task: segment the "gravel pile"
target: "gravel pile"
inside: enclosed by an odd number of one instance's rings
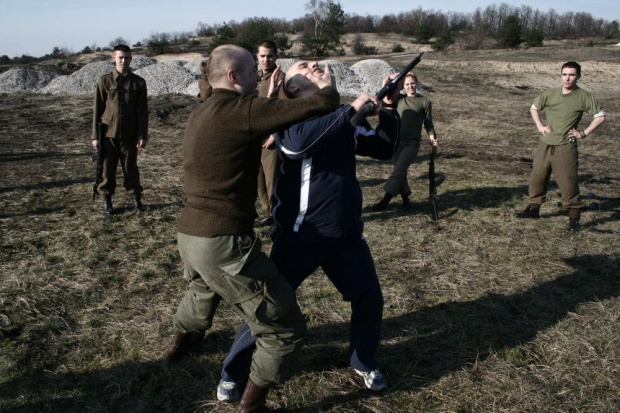
[[[371,59],[358,62],[351,66],[351,70],[357,77],[356,87],[358,92],[354,95],[356,96],[364,92],[373,94],[379,91],[382,87],[382,82],[384,78],[398,71],[386,62],[378,59]]]
[[[198,59],[187,61],[184,65],[184,67],[192,73],[198,76],[201,74],[200,65],[202,61],[208,61],[208,58],[200,58],[202,59]]]
[[[182,62],[178,61],[170,61],[147,66],[134,72],[144,78],[147,84],[148,94],[152,96],[175,93],[180,93],[192,83],[197,83],[197,77],[184,67]]]
[[[340,61],[332,60],[324,60],[319,62],[319,65],[323,65],[328,64],[333,77],[334,75],[336,79],[337,88],[341,95],[342,96],[355,97],[359,95],[359,81],[356,74],[349,68]]]
[[[89,95],[94,93],[97,81],[100,76],[111,72],[114,68],[114,63],[111,61],[96,62],[85,65],[84,67],[68,76],[60,76],[56,78],[45,87],[41,92],[52,94]]]
[[[47,85],[42,91],[43,93],[58,94],[85,95],[90,95],[94,93],[98,78],[103,75],[110,73],[114,70],[114,63],[111,59],[110,61],[105,61],[90,63],[68,76],[59,76]],[[157,60],[146,57],[135,57],[132,61],[131,66],[134,71],[155,64]]]
[[[82,95],[93,95],[99,77],[114,71],[114,63],[110,61],[89,63],[69,76],[58,76],[54,74],[25,69],[12,69],[0,75],[0,92],[8,93],[23,92]],[[149,95],[154,96],[173,93],[195,96],[199,93],[198,80],[200,73],[200,63],[205,59],[188,60],[173,60],[162,62],[146,57],[134,57],[131,67],[134,72],[146,80]],[[382,79],[396,70],[387,63],[377,58],[358,62],[350,67],[338,60],[323,60],[318,64],[329,64],[342,96],[355,97],[363,92],[376,93],[381,87]],[[297,59],[279,59],[277,62],[285,73]]]
[[[59,75],[53,73],[43,72],[22,68],[12,68],[0,75],[0,93],[36,92],[39,92],[54,79]]]

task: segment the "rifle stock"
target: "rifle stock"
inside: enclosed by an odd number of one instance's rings
[[[425,53],[421,52],[393,79],[385,85],[376,93],[376,97],[381,100],[390,93],[405,76],[421,61],[421,57]],[[371,103],[367,103],[353,116],[350,122],[352,126],[357,126],[368,114],[374,110],[374,105]]]
[[[106,129],[106,125],[98,121],[97,126],[97,138],[98,144],[97,153],[92,156],[93,161],[96,161],[96,172],[95,181],[93,185],[93,202],[95,201],[96,197],[99,193],[98,190],[98,186],[102,180],[104,152],[103,149],[105,138]]]
[[[429,198],[431,203],[432,215],[432,219],[436,221],[439,219],[436,202],[440,198],[438,198],[436,189],[445,179],[444,175],[439,173],[435,174],[435,158],[437,150],[437,147],[433,145],[430,157],[429,166]]]

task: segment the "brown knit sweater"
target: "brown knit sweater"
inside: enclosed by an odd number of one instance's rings
[[[189,117],[183,147],[184,185],[185,201],[179,222],[178,231],[185,234],[203,237],[253,233],[253,224],[256,217],[255,204],[257,196],[257,177],[261,151],[261,141],[269,135],[301,121],[326,114],[336,109],[339,104],[339,94],[335,88],[327,87],[310,97],[294,100],[261,98],[254,96],[243,96],[234,91],[225,89],[213,89],[213,94],[196,108]]]

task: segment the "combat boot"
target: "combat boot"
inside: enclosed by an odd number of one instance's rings
[[[576,232],[581,230],[581,226],[579,220],[579,218],[569,218],[569,223],[568,227],[569,231],[571,231]]]
[[[141,200],[141,194],[135,194],[134,196],[133,207],[134,211],[139,212],[144,212],[146,209]]]
[[[539,212],[539,208],[531,204],[529,205],[528,205],[524,211],[516,213],[513,215],[517,218],[526,218],[537,219],[540,217]]]
[[[174,362],[179,360],[186,356],[194,347],[202,342],[204,338],[205,330],[199,330],[193,332],[185,333],[177,331],[166,352],[165,361],[168,362]]]
[[[408,211],[412,209],[413,207],[413,205],[409,199],[409,197],[404,195],[401,196],[402,200],[402,204],[401,209],[404,211]]]
[[[104,214],[109,215],[115,214],[114,213],[113,207],[112,203],[111,196],[104,196],[103,209]]]
[[[393,197],[393,196],[387,193],[386,193],[381,201],[371,207],[371,210],[375,212],[385,211],[388,207],[390,201]]]
[[[250,380],[248,380],[247,384],[236,413],[265,413],[270,411],[265,406],[265,404],[267,395],[270,389],[267,387],[262,387],[255,384]]]

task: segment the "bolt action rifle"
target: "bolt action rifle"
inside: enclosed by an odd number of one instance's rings
[[[436,202],[439,200],[436,189],[445,180],[445,176],[440,173],[435,173],[435,158],[437,147],[433,145],[430,157],[429,166],[429,196],[431,204],[432,210],[432,219],[436,221],[439,219]]]
[[[421,61],[421,58],[424,53],[422,52],[415,57],[399,74],[380,89],[376,94],[376,96],[380,101],[391,92],[404,77]],[[357,126],[361,121],[365,117],[374,110],[374,105],[371,103],[366,103],[352,118],[350,122],[352,126]]]
[[[95,200],[97,195],[99,195],[98,186],[102,180],[103,168],[104,152],[103,148],[105,139],[106,125],[98,121],[97,126],[97,140],[98,144],[97,153],[92,155],[92,161],[96,161],[96,176],[95,181],[93,185],[93,203]]]

